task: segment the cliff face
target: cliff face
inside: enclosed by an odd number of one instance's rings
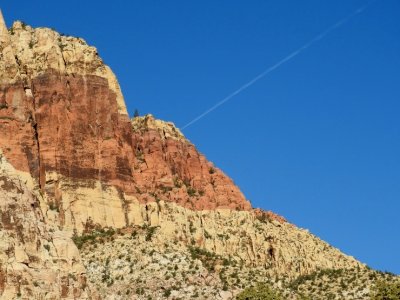
[[[149,115],[144,117],[137,117],[132,120],[133,136],[133,144],[136,155],[134,178],[136,185],[137,197],[143,202],[156,199],[170,201],[191,209],[198,210],[222,208],[237,210],[249,210],[251,206],[239,189],[233,182],[202,155],[195,148],[172,123],[156,120]]]
[[[211,176],[211,164],[186,140],[162,136],[162,132],[143,126],[136,126],[138,130],[133,131],[119,86],[113,73],[100,59],[95,48],[87,45],[82,39],[63,36],[47,28],[34,29],[17,21],[8,32],[3,21],[1,27],[0,49],[2,54],[0,65],[1,74],[0,87],[0,128],[3,133],[0,137],[0,147],[11,164],[24,175],[29,185],[39,188],[44,193],[48,206],[55,207],[59,214],[51,217],[65,228],[83,230],[88,222],[106,226],[122,227],[134,223],[136,202],[155,201],[159,188],[171,189],[175,185],[187,185],[173,193],[165,193],[163,198],[194,209],[225,207],[235,209],[249,209],[250,205],[232,181],[218,170]]]
[[[0,150],[0,299],[14,299],[21,296],[25,299],[57,299],[61,296],[67,299],[88,299],[91,294],[86,281],[85,268],[81,262],[79,252],[68,234],[61,231],[56,227],[46,224],[44,217],[41,212],[39,199],[24,185],[14,168],[7,162]]]

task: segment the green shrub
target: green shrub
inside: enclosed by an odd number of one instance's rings
[[[154,234],[157,228],[158,227],[147,227],[147,231],[145,239],[147,241],[151,241]]]
[[[80,249],[81,249],[85,243],[90,241],[93,243],[103,238],[110,237],[110,238],[115,234],[115,230],[113,228],[109,228],[105,229],[101,228],[102,229],[97,229],[89,233],[79,236],[75,233],[72,239],[79,250]]]
[[[272,289],[269,285],[265,284],[257,284],[257,286],[253,287],[247,288],[239,294],[238,294],[236,299],[239,300],[283,300],[283,299],[279,292],[276,291]]]
[[[55,202],[51,202],[53,201],[49,202],[49,209],[53,211],[60,212],[59,205]]]
[[[192,197],[196,195],[196,191],[193,187],[189,186],[187,189],[187,191],[188,195]]]
[[[181,188],[182,187],[182,183],[180,179],[176,178],[173,179],[174,183],[174,186],[177,188]]]
[[[214,270],[215,265],[220,261],[222,261],[222,258],[214,253],[208,251],[202,248],[189,246],[189,251],[193,260],[197,259],[201,261],[203,265],[209,272],[213,272]]]
[[[171,294],[171,289],[166,289],[163,294],[163,296],[168,298]]]
[[[373,300],[396,300],[400,299],[400,282],[393,282],[391,283],[383,281],[378,281],[371,291],[371,295],[370,299]]]

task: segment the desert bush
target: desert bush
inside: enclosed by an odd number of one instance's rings
[[[370,298],[372,300],[396,300],[400,299],[400,282],[396,282],[378,281],[371,291],[371,295]]]
[[[236,299],[239,300],[283,300],[283,299],[279,292],[276,291],[268,285],[266,284],[258,284],[254,287],[251,287],[247,288],[239,294],[238,294]]]

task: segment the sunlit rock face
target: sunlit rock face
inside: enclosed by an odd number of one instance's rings
[[[88,299],[92,294],[86,281],[85,268],[81,262],[79,252],[68,233],[59,231],[57,227],[47,224],[40,208],[40,197],[33,194],[23,182],[17,172],[6,160],[0,150],[0,299],[16,299],[20,297],[24,299],[56,299],[65,298],[72,299],[76,298],[83,299]]]
[[[231,179],[218,169],[201,154],[195,148],[172,123],[156,120],[153,116],[149,115],[144,117],[137,117],[132,120],[133,134],[133,144],[136,155],[135,170],[134,175],[137,191],[137,198],[143,201],[154,198],[178,203],[182,206],[196,210],[223,208],[238,210],[248,210],[252,207]]]
[[[48,204],[58,212],[57,216],[49,212],[49,218],[55,220],[63,227],[82,231],[88,222],[104,226],[123,227],[136,222],[134,217],[138,213],[134,211],[137,202],[144,203],[161,200],[172,201],[192,209],[203,209],[226,208],[242,210],[250,209],[250,204],[230,179],[210,163],[181,134],[172,124],[156,120],[150,116],[129,121],[122,94],[115,76],[99,57],[95,48],[87,45],[82,39],[63,36],[52,30],[45,28],[34,29],[17,21],[10,30],[6,29],[3,22],[1,28],[0,48],[2,55],[0,66],[2,73],[0,83],[0,128],[3,133],[0,137],[0,147],[11,164],[23,174],[29,184],[40,189],[44,195]]]

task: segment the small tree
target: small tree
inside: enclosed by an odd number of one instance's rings
[[[138,109],[135,109],[134,114],[134,118],[141,116],[140,115]]]

